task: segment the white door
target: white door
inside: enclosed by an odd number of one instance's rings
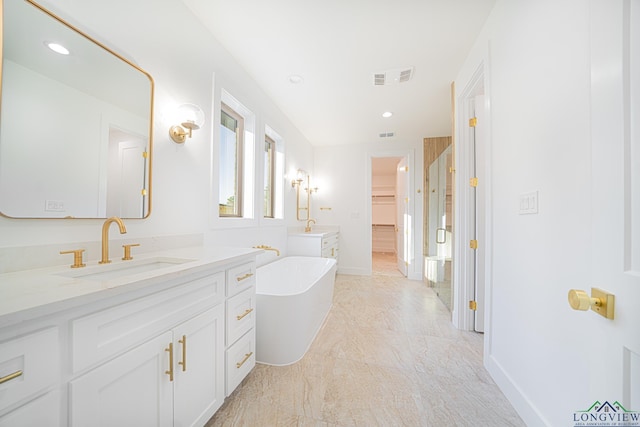
[[[574,313],[584,316],[584,327],[578,332],[585,342],[591,342],[585,355],[590,361],[590,371],[585,373],[588,377],[590,402],[585,402],[585,411],[594,403],[622,404],[626,410],[640,413],[640,125],[640,0],[591,0],[591,84],[592,206],[592,260],[586,268],[591,268],[591,283],[585,283],[585,292],[590,293],[590,287],[600,288],[615,295],[615,318],[611,321],[591,311]]]
[[[102,426],[119,426],[156,427],[173,425],[173,384],[165,373],[169,368],[169,356],[166,350],[173,337],[169,331],[96,368],[84,375],[70,382],[69,411],[70,420],[69,425],[79,427]]]
[[[175,379],[174,384],[174,425],[180,426],[203,425],[223,403],[225,395],[224,386],[224,303],[219,305],[180,325],[173,330],[174,346],[175,351],[174,360]]]
[[[396,202],[397,218],[396,222],[397,226],[396,234],[397,252],[397,262],[398,268],[406,278],[408,271],[410,256],[411,219],[409,215],[408,184],[408,165],[407,158],[404,157],[399,161],[396,176]]]

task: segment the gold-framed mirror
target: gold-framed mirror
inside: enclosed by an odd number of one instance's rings
[[[151,76],[135,64],[30,0],[4,0],[2,4],[2,50],[0,124],[0,214],[13,218],[106,218],[114,215],[124,218],[147,218],[151,210],[151,166],[154,81]],[[49,43],[55,43],[67,49],[69,54],[55,53]]]

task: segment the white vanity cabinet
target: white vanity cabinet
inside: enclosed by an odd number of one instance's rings
[[[47,312],[47,306],[32,309],[40,315],[35,317],[17,311],[13,316],[0,314],[0,427],[41,425],[54,426],[203,426],[255,365],[255,250],[245,250],[228,261],[202,262],[181,271],[174,269],[165,275],[139,277],[126,288],[116,289],[118,282],[103,282],[104,296],[95,295],[85,304],[62,302],[62,308]],[[62,279],[64,286],[80,286],[81,282]]]
[[[289,234],[288,239],[288,255],[295,256],[306,256],[332,258],[338,261],[339,255],[339,232],[324,232],[322,233],[303,233]]]
[[[217,272],[170,289],[72,320],[73,367],[76,371],[117,354],[132,345],[136,346],[109,361],[70,381],[70,426],[113,425],[203,425],[224,401],[224,303],[225,273]]]
[[[222,392],[223,366],[223,339],[224,307],[220,304],[203,313],[148,341],[70,382],[70,426],[126,425],[179,426],[203,425],[221,405],[224,399]]]

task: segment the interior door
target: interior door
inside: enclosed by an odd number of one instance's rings
[[[591,368],[588,373],[590,388],[590,398],[595,402],[585,402],[586,407],[596,402],[621,403],[627,411],[640,412],[640,291],[640,129],[638,125],[640,121],[640,2],[633,0],[591,0],[591,74],[592,216],[592,258],[590,263],[592,282],[585,284],[585,292],[590,293],[590,287],[600,288],[615,295],[615,318],[611,321],[591,311],[587,313],[575,313],[585,315],[585,328],[579,331],[586,341],[601,340],[601,345],[590,345],[588,353]]]
[[[408,196],[408,165],[407,158],[404,157],[399,161],[396,176],[396,202],[397,218],[396,222],[397,226],[396,234],[397,252],[397,262],[398,268],[406,278],[408,272],[408,266],[410,257],[410,253],[411,219],[408,213],[408,207],[409,203]]]

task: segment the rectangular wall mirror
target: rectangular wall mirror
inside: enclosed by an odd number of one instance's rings
[[[115,215],[124,218],[145,218],[150,214],[153,95],[153,80],[150,75],[129,61],[55,16],[30,0],[10,0],[2,3],[3,18],[0,124],[0,214],[13,218],[106,218]],[[55,43],[63,48],[49,45]]]

